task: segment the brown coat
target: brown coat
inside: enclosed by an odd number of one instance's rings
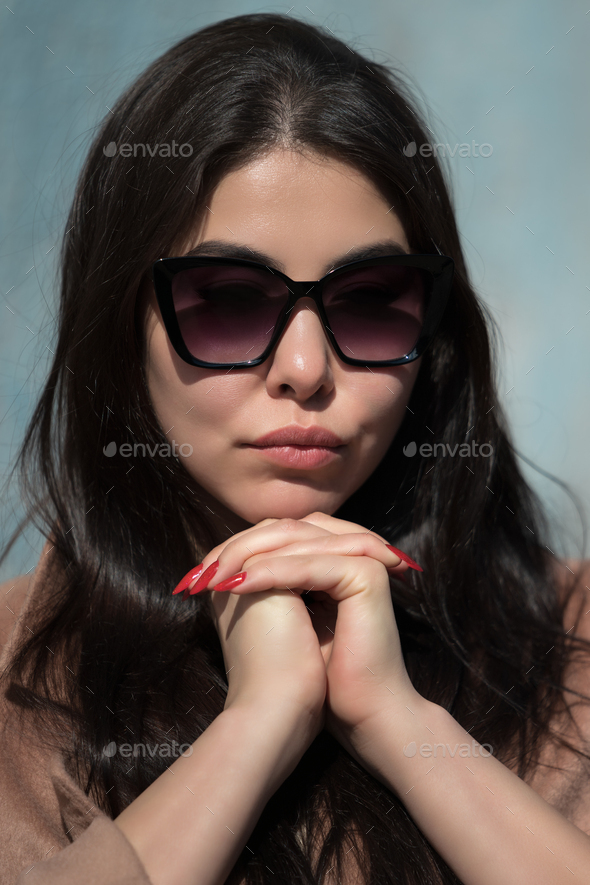
[[[68,885],[152,885],[135,850],[113,820],[97,809],[68,771],[62,755],[36,745],[34,732],[29,733],[15,718],[14,706],[6,699],[4,686],[0,698],[0,884],[5,885],[51,885],[55,883]],[[4,585],[0,607],[0,674],[6,669],[18,630],[26,630],[26,611],[43,589],[48,570],[46,556],[51,548],[47,543],[32,575]]]

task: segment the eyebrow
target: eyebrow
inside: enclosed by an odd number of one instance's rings
[[[186,253],[183,257],[194,257],[208,255],[215,257],[227,257],[253,261],[285,273],[285,267],[283,263],[260,251],[243,244],[229,242],[221,240],[209,240],[201,243]],[[335,268],[354,261],[366,260],[387,255],[397,255],[410,254],[398,243],[392,239],[386,239],[369,245],[352,248],[347,252],[335,257],[332,262],[323,268],[321,276],[325,275]]]

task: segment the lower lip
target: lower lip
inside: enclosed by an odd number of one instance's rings
[[[323,466],[329,463],[339,456],[343,450],[345,446],[331,447],[305,446],[287,445],[289,446],[248,446],[264,455],[274,462],[294,467],[306,468]]]

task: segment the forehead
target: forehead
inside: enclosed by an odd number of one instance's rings
[[[388,201],[360,171],[336,159],[277,149],[226,175],[219,183],[208,200],[203,215],[187,237],[179,254],[185,254],[202,244],[213,244],[211,254],[222,254],[259,260],[287,273],[295,268],[308,279],[318,278],[330,268],[363,257],[410,251],[403,225]]]

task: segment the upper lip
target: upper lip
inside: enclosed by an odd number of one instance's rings
[[[290,425],[268,433],[260,437],[250,444],[261,447],[295,445],[306,446],[335,447],[343,445],[343,441],[335,434],[329,430],[318,426],[302,427],[295,425]]]

